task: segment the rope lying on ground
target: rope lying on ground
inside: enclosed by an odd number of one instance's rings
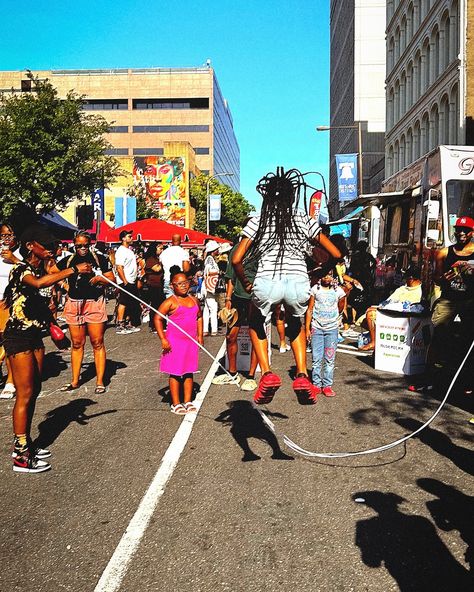
[[[312,452],[300,447],[287,436],[279,432],[272,421],[265,414],[262,409],[253,403],[253,406],[260,415],[263,421],[272,432],[283,441],[288,448],[302,456],[313,458],[341,458],[366,455],[385,451],[400,445],[419,434],[423,430],[431,424],[441,411],[447,401],[453,387],[469,356],[474,347],[474,339],[469,349],[456,372],[444,397],[436,410],[428,420],[415,431],[397,440],[385,445],[374,448],[359,451],[347,452],[322,453]],[[122,287],[103,275],[101,271],[94,269],[95,273],[103,278],[109,283],[129,296],[131,296],[147,308],[153,311],[168,322],[178,329],[196,344],[212,359],[217,363],[224,372],[232,378],[232,376],[208,350],[172,320],[161,313],[143,300],[127,291]]]
[[[292,441],[289,437],[284,434],[280,434],[271,420],[264,414],[260,408],[254,406],[260,414],[265,424],[272,430],[275,435],[280,437],[288,448],[301,455],[306,457],[329,458],[342,458],[356,456],[366,455],[385,451],[402,444],[408,440],[414,437],[431,424],[443,408],[455,383],[467,360],[474,346],[474,340],[456,372],[444,397],[436,410],[430,418],[421,426],[413,432],[395,441],[385,445],[360,451],[348,452],[322,453],[312,452],[302,448]]]

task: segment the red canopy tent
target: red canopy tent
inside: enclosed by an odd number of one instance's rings
[[[115,230],[110,226],[107,222],[103,221],[100,222],[99,232],[96,237],[97,242],[98,241],[107,242],[107,235]]]
[[[110,229],[103,233],[102,224],[98,239],[108,243],[115,243],[120,242],[119,235],[122,230],[130,230],[134,233],[134,238],[143,241],[153,241],[170,242],[173,234],[180,234],[182,238],[182,247],[192,247],[203,246],[206,239],[212,239],[220,243],[231,242],[228,240],[206,234],[201,232],[174,225],[161,220],[152,218],[153,219],[140,220],[114,229]]]

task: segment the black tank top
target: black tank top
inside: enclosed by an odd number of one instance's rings
[[[442,285],[442,296],[450,299],[451,300],[466,300],[474,297],[474,283],[472,277],[458,272],[452,280],[443,280]],[[445,262],[445,268],[446,272],[450,269],[453,264],[458,261],[467,261],[474,260],[474,253],[466,255],[459,255],[454,252],[454,245],[448,246],[448,253]]]

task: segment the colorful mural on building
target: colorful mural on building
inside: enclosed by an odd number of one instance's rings
[[[135,157],[133,164],[133,181],[135,186],[142,187],[146,192],[146,196],[150,206],[155,210],[158,218],[180,226],[186,226],[186,190],[187,176],[184,157],[151,156]]]

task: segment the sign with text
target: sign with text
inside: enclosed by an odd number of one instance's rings
[[[104,188],[100,189],[96,189],[92,195],[92,202],[95,219],[96,217],[96,212],[100,212],[100,219],[102,220],[104,216]]]
[[[338,184],[339,201],[343,202],[352,200],[357,198],[358,184],[357,162],[358,154],[336,154],[336,164]]]
[[[430,317],[420,317],[390,314],[378,309],[376,319],[376,326],[375,369],[405,375],[419,374],[424,371],[427,351],[431,338],[432,327]]]
[[[209,221],[221,221],[221,194],[209,194]]]

